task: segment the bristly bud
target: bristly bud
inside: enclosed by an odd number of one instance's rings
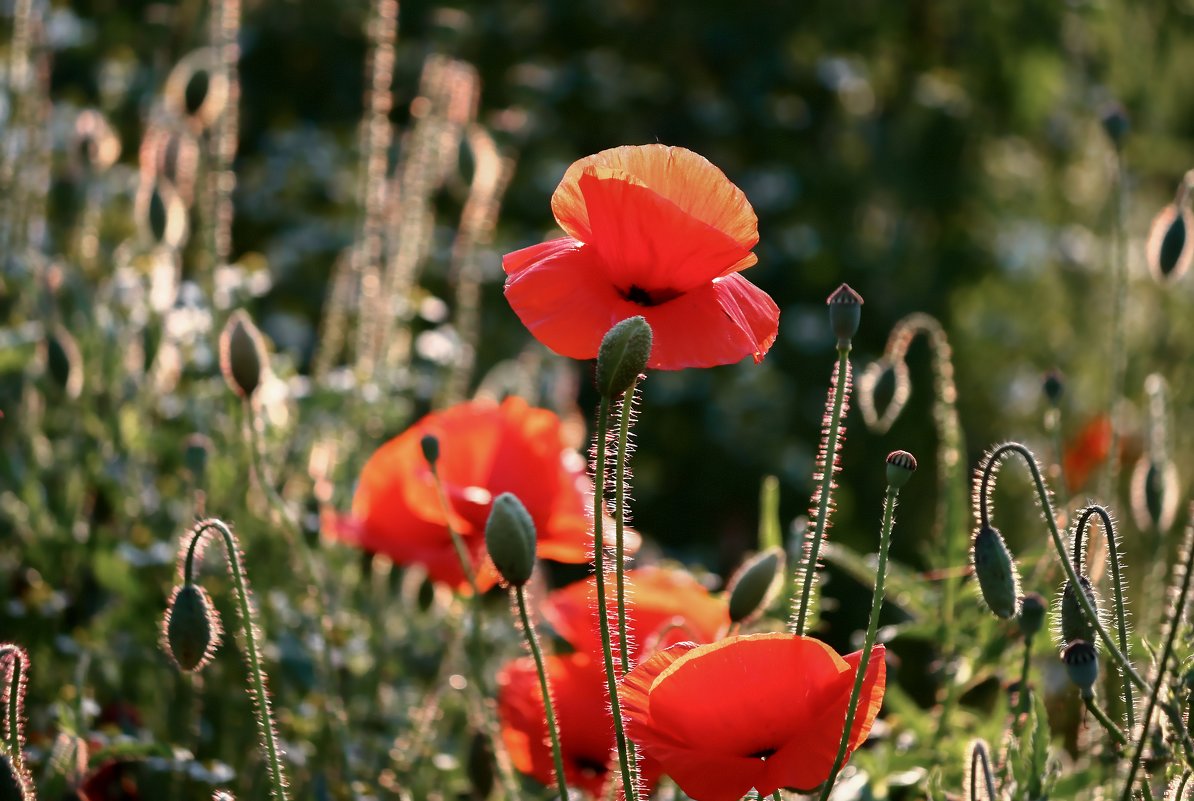
[[[187,583],[177,587],[169,600],[163,626],[163,646],[180,670],[187,672],[200,672],[214,655],[220,640],[221,629],[218,614],[204,590],[196,584]]]
[[[420,444],[424,458],[430,466],[434,467],[438,462],[440,455],[440,444],[438,438],[431,434],[426,434],[420,439]]]
[[[643,316],[634,316],[621,321],[612,327],[605,335],[599,347],[596,369],[596,386],[603,397],[614,398],[626,391],[646,368],[652,351],[653,334],[650,326]]]
[[[34,797],[30,788],[28,779],[22,770],[18,769],[8,754],[0,752],[0,801],[33,801]]]
[[[1031,641],[1044,626],[1046,611],[1046,601],[1039,593],[1031,592],[1022,597],[1020,605],[1020,612],[1017,622],[1022,635],[1026,641]]]
[[[477,801],[483,801],[492,795],[496,783],[495,768],[495,756],[492,744],[488,737],[481,732],[475,732],[471,738],[467,756],[466,771],[472,790],[471,798]]]
[[[1019,610],[1020,586],[1017,566],[1000,532],[990,525],[980,527],[974,539],[972,553],[973,565],[985,603],[996,616],[1006,620],[1015,618]]]
[[[504,581],[514,587],[525,585],[531,578],[535,564],[536,532],[532,518],[520,500],[514,494],[506,492],[500,495],[494,500],[485,529],[485,541],[491,560]]]
[[[827,299],[832,330],[838,341],[838,348],[848,346],[850,342],[858,330],[861,318],[861,307],[864,301],[862,297],[847,284],[843,283]]]
[[[1130,129],[1130,121],[1126,111],[1122,105],[1113,101],[1104,105],[1100,112],[1100,120],[1106,134],[1116,149],[1120,149]]]
[[[249,400],[260,385],[267,359],[261,334],[247,313],[242,309],[238,309],[229,318],[220,335],[219,342],[220,366],[228,386],[241,397]]]
[[[1177,280],[1186,272],[1194,255],[1194,250],[1189,243],[1190,231],[1194,224],[1194,216],[1184,204],[1180,207],[1172,203],[1163,208],[1152,221],[1146,245],[1146,259],[1153,277],[1159,282],[1165,283]]]
[[[906,451],[898,450],[890,453],[887,457],[886,479],[889,486],[897,490],[902,488],[917,469],[917,462],[914,456]]]
[[[1142,530],[1163,533],[1172,527],[1177,511],[1179,496],[1178,480],[1176,467],[1171,460],[1166,459],[1164,463],[1157,463],[1143,456],[1137,463],[1132,474],[1130,494],[1131,508],[1136,525]]]
[[[781,547],[773,547],[759,553],[745,561],[730,580],[727,592],[729,597],[729,615],[732,623],[742,623],[766,609],[778,588],[785,571],[785,554]]]
[[[1054,369],[1047,372],[1044,377],[1042,383],[1042,388],[1046,398],[1051,406],[1055,407],[1059,406],[1061,398],[1065,390],[1064,375],[1058,370]]]
[[[1097,652],[1092,644],[1083,640],[1077,640],[1068,644],[1061,654],[1061,658],[1067,669],[1067,673],[1072,683],[1076,685],[1080,690],[1082,697],[1088,699],[1093,697],[1093,687],[1098,679],[1099,671]]]
[[[1097,635],[1095,627],[1089,620],[1071,583],[1068,579],[1062,586],[1058,602],[1059,614],[1059,630],[1062,646],[1079,640],[1097,644]],[[1084,575],[1078,574],[1080,589],[1097,613],[1099,609],[1099,600],[1090,582]]]

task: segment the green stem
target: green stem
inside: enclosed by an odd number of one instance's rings
[[[559,732],[545,666],[538,638],[527,610],[525,587],[520,585],[515,588],[515,595],[522,626],[536,666],[546,715],[546,722],[550,738],[557,785],[561,801],[569,801],[569,797],[562,757]]]
[[[835,370],[831,395],[831,411],[826,422],[821,481],[818,492],[818,507],[814,532],[806,547],[806,558],[803,566],[802,587],[795,619],[790,627],[792,633],[803,635],[806,629],[808,611],[820,548],[825,535],[831,509],[830,502],[840,437],[840,429],[844,405],[850,381],[850,370],[849,357],[851,346],[849,341],[838,342],[838,362]]]
[[[985,744],[981,740],[975,742],[971,753],[969,801],[977,801],[978,783],[978,767],[982,768],[982,774],[988,801],[997,801],[994,779],[991,769],[989,758]]]
[[[10,665],[6,679],[5,695],[7,701],[5,734],[7,738],[7,750],[14,766],[19,775],[23,768],[22,737],[22,708],[24,697],[25,674],[28,663],[27,652],[16,644],[5,644],[0,647],[0,665],[6,657]]]
[[[1087,708],[1091,713],[1106,730],[1115,742],[1121,746],[1126,746],[1128,741],[1119,727],[1096,702],[1093,696],[1089,697],[1084,696],[1083,700]]]
[[[625,609],[624,529],[625,525],[626,463],[627,457],[628,435],[632,414],[633,399],[637,386],[636,379],[624,393],[620,413],[615,474],[615,509],[614,513],[615,535],[616,605],[619,633],[620,665],[623,676],[633,667],[629,642]]]
[[[846,712],[845,723],[834,762],[819,799],[826,801],[831,793],[836,778],[846,759],[858,704],[866,677],[872,649],[877,638],[878,622],[885,594],[885,580],[891,535],[894,523],[894,513],[899,490],[889,485],[886,490],[875,584],[870,615],[852,690]]]
[[[1121,648],[1125,656],[1129,655],[1130,643],[1127,630],[1124,584],[1116,534],[1111,516],[1103,506],[1093,505],[1083,510],[1077,521],[1074,536],[1074,568],[1080,570],[1083,563],[1082,550],[1090,518],[1097,515],[1100,519],[1106,536],[1112,568],[1112,581],[1116,613],[1117,632]],[[1120,669],[1126,713],[1127,727],[1130,732],[1135,728],[1135,713],[1132,683]],[[1083,595],[1080,587],[1073,585],[1076,594]]]
[[[1028,637],[1025,640],[1019,687],[1018,708],[1020,713],[1027,713],[1030,707],[1030,693],[1028,681],[1031,661],[1031,651],[1032,643],[1034,638]]]
[[[593,524],[594,528],[594,553],[597,607],[602,644],[607,686],[613,718],[617,748],[626,801],[637,801],[637,793],[629,760],[629,751],[617,689],[617,679],[612,654],[610,625],[605,603],[605,547],[603,533],[603,519],[605,511],[605,477],[606,443],[611,402],[604,395],[599,402],[595,455]]]
[[[245,651],[255,703],[257,721],[263,747],[266,753],[270,776],[271,794],[276,801],[285,801],[287,785],[276,740],[276,730],[267,685],[266,675],[260,659],[256,625],[250,601],[248,585],[238,542],[229,527],[220,520],[212,518],[201,522],[193,529],[186,551],[183,575],[184,584],[193,584],[194,562],[197,547],[204,534],[213,530],[219,534],[225,547],[226,555],[234,583],[242,632],[245,642]]]
[[[773,801],[782,801],[781,790],[777,789],[772,796]]]
[[[1157,705],[1161,686],[1163,685],[1168,662],[1172,654],[1177,632],[1181,623],[1191,584],[1191,578],[1194,573],[1194,524],[1190,524],[1186,533],[1182,584],[1169,620],[1165,643],[1158,663],[1156,676],[1144,715],[1138,740],[1121,797],[1121,801],[1130,801],[1136,774],[1142,762],[1143,753],[1153,715]]]

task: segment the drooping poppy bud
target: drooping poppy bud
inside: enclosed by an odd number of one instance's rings
[[[1075,591],[1071,582],[1067,580],[1062,588],[1059,601],[1060,617],[1060,633],[1063,645],[1080,640],[1092,643],[1097,642],[1095,628],[1089,620]],[[1079,575],[1079,587],[1097,613],[1099,609],[1099,601],[1091,583],[1085,576]]]
[[[0,801],[32,801],[33,797],[27,778],[16,766],[8,754],[0,753]]]
[[[1194,227],[1194,218],[1187,207],[1169,204],[1158,213],[1151,224],[1146,247],[1147,261],[1154,278],[1160,282],[1170,282],[1179,279],[1188,268],[1194,255],[1194,251],[1189,242],[1191,227]]]
[[[221,628],[218,614],[204,590],[196,584],[187,583],[176,588],[168,604],[164,624],[163,646],[180,670],[188,672],[199,672],[213,657],[220,640]]]
[[[1045,374],[1042,383],[1042,389],[1046,398],[1052,407],[1057,407],[1060,403],[1060,401],[1065,389],[1064,376],[1059,370],[1051,370]]]
[[[1068,644],[1061,654],[1061,658],[1067,669],[1067,673],[1072,683],[1079,688],[1083,698],[1090,699],[1093,695],[1093,687],[1098,678],[1099,670],[1097,653],[1095,647],[1090,643],[1084,640],[1077,640]]]
[[[259,331],[245,311],[237,309],[229,318],[219,338],[220,366],[228,386],[241,398],[250,398],[260,385],[266,363],[265,348]]]
[[[486,546],[494,566],[505,582],[514,587],[525,585],[530,579],[535,565],[536,535],[534,523],[527,509],[515,495],[507,492],[500,495],[494,500],[486,526],[485,533]]]
[[[613,398],[625,392],[645,369],[651,354],[653,339],[652,329],[643,316],[634,316],[621,321],[611,328],[604,337],[599,348],[596,369],[596,386],[604,397]]]
[[[1044,599],[1039,593],[1031,592],[1023,596],[1020,605],[1020,614],[1018,618],[1019,629],[1026,640],[1032,640],[1044,625],[1046,609],[1046,603]]]
[[[728,590],[729,602],[729,615],[732,623],[740,623],[749,619],[766,608],[778,585],[777,579],[783,575],[785,568],[785,556],[782,548],[774,547],[761,552],[744,562],[729,582]]]
[[[1000,532],[992,526],[981,526],[974,539],[972,553],[973,565],[985,603],[996,616],[1006,620],[1014,618],[1019,610],[1019,578],[1017,566]]]
[[[861,317],[861,307],[864,301],[862,297],[847,284],[843,283],[826,299],[829,307],[830,321],[833,332],[837,338],[839,347],[849,344],[859,328]]]
[[[886,475],[888,486],[898,490],[905,485],[917,468],[917,462],[914,456],[906,451],[899,450],[889,454],[886,461],[887,466]]]

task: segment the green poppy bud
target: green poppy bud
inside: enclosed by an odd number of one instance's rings
[[[838,341],[838,348],[848,345],[858,330],[860,323],[863,298],[844,282],[827,299],[832,330]]]
[[[1132,513],[1137,526],[1142,530],[1163,533],[1172,526],[1177,512],[1179,496],[1177,469],[1172,461],[1157,462],[1143,456],[1137,463],[1132,475],[1130,496]]]
[[[599,348],[596,369],[596,386],[605,398],[614,398],[626,391],[646,368],[652,350],[653,332],[643,316],[634,316],[621,321],[611,328],[604,337]]]
[[[1073,587],[1072,583],[1067,580],[1063,585],[1060,595],[1059,605],[1060,613],[1060,632],[1063,645],[1080,640],[1092,643],[1097,642],[1095,627],[1089,620]],[[1099,604],[1097,596],[1089,580],[1084,575],[1079,575],[1079,586],[1093,608],[1098,612]]]
[[[429,464],[434,467],[438,461],[440,454],[440,446],[438,438],[430,433],[421,437],[420,444],[424,458]]]
[[[1116,149],[1120,148],[1130,129],[1130,121],[1126,111],[1120,103],[1112,101],[1106,104],[1099,115],[1105,132],[1111,142]]]
[[[728,587],[730,620],[734,623],[740,623],[749,619],[766,608],[774,594],[785,569],[785,556],[781,547],[773,547],[759,553],[744,562],[731,579]]]
[[[1079,688],[1083,698],[1093,698],[1093,688],[1098,678],[1099,672],[1098,659],[1095,647],[1089,642],[1082,640],[1077,640],[1068,644],[1061,654],[1061,658],[1066,667],[1070,681]]]
[[[1039,593],[1031,592],[1022,597],[1020,605],[1020,614],[1018,618],[1019,629],[1026,640],[1030,640],[1043,628],[1046,614],[1046,603],[1044,599]]]
[[[1188,268],[1194,253],[1189,243],[1190,231],[1194,218],[1189,209],[1170,204],[1161,210],[1152,222],[1146,244],[1146,258],[1152,274],[1157,281],[1166,283],[1180,278]]]
[[[200,586],[190,583],[176,587],[168,604],[165,618],[163,646],[181,671],[198,672],[210,661],[219,644],[221,630],[219,618],[206,593]]]
[[[914,456],[908,452],[900,450],[890,453],[886,460],[886,476],[888,485],[892,488],[898,490],[905,485],[917,468],[917,462]]]
[[[535,563],[536,533],[533,520],[523,504],[514,494],[506,492],[500,495],[494,500],[486,526],[485,533],[486,546],[496,569],[506,583],[515,587],[524,585],[530,580]]]
[[[1044,375],[1042,386],[1043,391],[1048,401],[1053,407],[1058,407],[1065,388],[1064,376],[1059,370],[1051,370]]]
[[[228,386],[242,398],[250,398],[260,385],[267,360],[264,344],[260,332],[244,310],[237,310],[229,318],[219,338],[220,367]]]
[[[1009,621],[1018,614],[1019,594],[1019,578],[1016,564],[1000,532],[992,526],[981,526],[974,539],[972,553],[973,565],[985,603],[996,616]]]

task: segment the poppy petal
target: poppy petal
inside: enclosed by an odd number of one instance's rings
[[[651,688],[658,676],[669,668],[674,662],[698,646],[690,642],[683,642],[657,652],[630,672],[624,676],[619,686],[619,698],[623,711],[629,720],[627,724],[640,733],[630,735],[635,739],[644,739],[650,736],[652,727],[650,723],[650,696]]]
[[[725,233],[745,250],[751,250],[758,241],[757,218],[744,193],[728,179],[722,171],[702,156],[684,148],[650,144],[642,146],[623,146],[606,150],[577,161],[568,169],[552,198],[552,208],[557,220],[569,235],[588,242],[591,231],[589,217],[579,183],[581,177],[589,168],[602,167],[626,173],[694,218]]]
[[[852,728],[851,740],[848,746],[851,752],[865,741],[881,708],[886,686],[886,670],[885,647],[881,644],[873,646],[859,700],[859,705]],[[862,651],[858,651],[842,658],[856,671],[860,663]]]

